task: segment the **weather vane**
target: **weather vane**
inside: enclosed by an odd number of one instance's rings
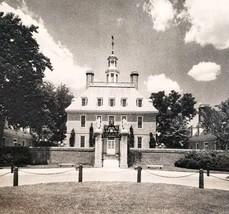
[[[112,43],[112,54],[114,54],[114,43],[115,45],[114,40],[114,36],[111,36],[112,41],[111,45]]]

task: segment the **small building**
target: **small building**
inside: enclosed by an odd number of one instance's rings
[[[122,142],[122,132],[124,129],[127,135],[130,133],[130,126],[134,133],[134,143],[132,146],[135,148],[145,149],[149,148],[150,133],[156,134],[156,118],[157,110],[153,107],[152,100],[143,97],[138,90],[138,81],[139,73],[135,71],[130,73],[130,82],[121,82],[119,76],[120,72],[117,67],[118,58],[112,50],[112,54],[107,58],[108,62],[108,68],[105,72],[106,78],[106,82],[94,82],[94,71],[86,71],[86,91],[76,98],[66,110],[67,114],[67,135],[66,146],[70,146],[69,142],[72,130],[74,130],[74,147],[81,148],[86,148],[90,147],[90,131],[93,128],[95,138],[95,166],[101,167],[102,165],[100,158],[104,159],[104,156],[116,156],[120,162],[120,166],[126,167],[127,159],[127,138],[125,138],[125,142]],[[97,151],[96,147],[99,147],[99,151]],[[101,141],[97,140],[101,137]]]
[[[12,128],[6,128],[4,129],[3,138],[3,142],[2,146],[5,147],[15,147],[20,146],[29,147],[33,146],[33,142],[34,138],[33,137],[29,132],[21,130],[15,130]]]
[[[210,133],[205,134],[204,132],[197,136],[192,136],[188,141],[189,149],[193,149],[208,150],[216,150],[217,148],[217,140],[216,136]]]

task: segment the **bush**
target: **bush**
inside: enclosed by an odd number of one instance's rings
[[[138,164],[140,161],[141,163],[142,153],[138,151],[129,151],[128,156],[128,166],[133,166],[134,164]]]
[[[31,156],[30,151],[28,147],[0,147],[0,165],[9,165],[13,163],[16,165],[26,165],[31,163]]]
[[[199,168],[206,169],[208,165],[211,169],[219,169],[223,170],[224,169],[228,169],[229,171],[229,153],[227,152],[221,152],[213,151],[209,152],[203,151],[205,152],[200,152],[192,151],[184,156],[174,163],[175,166],[177,167],[193,169],[201,169]]]

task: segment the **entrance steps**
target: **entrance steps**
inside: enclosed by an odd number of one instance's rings
[[[106,155],[105,157],[104,155],[103,166],[105,168],[119,168],[119,162],[116,156],[110,155]]]

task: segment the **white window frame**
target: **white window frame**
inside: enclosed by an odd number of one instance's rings
[[[80,138],[80,148],[85,148],[86,144],[86,136],[85,135],[81,135]],[[82,139],[84,139],[84,142],[82,142]],[[82,143],[84,143],[84,146],[82,146]]]
[[[137,98],[136,101],[136,106],[141,108],[143,105],[143,99],[141,98]],[[139,101],[141,101],[141,106],[139,105]]]
[[[109,98],[108,103],[109,101],[109,106],[112,107],[116,106],[115,105],[115,99],[116,98],[113,97]],[[111,105],[111,100],[113,100],[113,105]]]
[[[143,129],[143,116],[137,116],[137,127],[139,129]],[[141,127],[138,126],[139,122],[139,119],[138,118],[142,118],[141,123]]]
[[[127,98],[121,98],[121,106],[124,107],[127,107],[128,103],[127,104]],[[125,100],[126,101],[126,105],[124,106],[123,104],[123,100]]]
[[[141,136],[137,136],[137,148],[140,149],[142,148],[143,144],[143,137]],[[141,139],[141,147],[139,147],[139,139]]]
[[[97,106],[103,106],[103,98],[102,97],[98,97],[97,100]],[[99,100],[101,100],[101,105],[99,105]]]
[[[115,115],[108,115],[108,124],[110,124],[109,121],[110,123],[109,117],[113,117],[114,119],[114,125],[115,123]]]
[[[86,115],[82,115],[80,115],[80,126],[81,128],[85,128],[86,126]],[[82,126],[82,117],[84,116],[85,118],[84,126]]]
[[[81,97],[81,105],[83,106],[87,106],[88,101],[87,97]],[[85,100],[85,105],[83,105],[83,100]]]
[[[126,121],[128,121],[128,119],[127,115],[121,115],[121,122],[125,116]]]

